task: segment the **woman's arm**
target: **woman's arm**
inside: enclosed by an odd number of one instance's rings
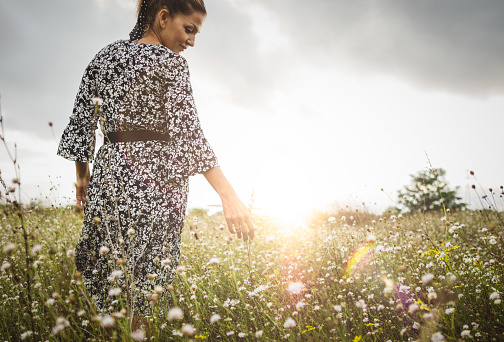
[[[252,222],[249,210],[238,197],[230,184],[219,167],[214,167],[203,173],[205,177],[210,184],[219,195],[222,202],[224,215],[230,232],[234,234],[235,232],[238,238],[243,238],[246,242],[250,236],[252,240],[254,237],[254,226]]]
[[[83,209],[87,192],[87,188],[90,180],[90,175],[89,164],[77,161],[75,162],[76,170],[76,192],[77,208]]]

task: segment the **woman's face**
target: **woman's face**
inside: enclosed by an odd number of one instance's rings
[[[188,15],[180,14],[175,15],[173,18],[167,14],[162,20],[161,25],[161,38],[164,45],[171,50],[179,54],[189,46],[194,46],[196,34],[200,31],[202,25],[205,18],[205,14],[198,12],[194,12]]]

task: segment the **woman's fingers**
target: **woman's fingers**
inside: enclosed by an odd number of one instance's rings
[[[249,209],[236,197],[234,197],[229,200],[223,200],[223,205],[225,217],[226,222],[228,226],[228,230],[233,234],[236,233],[238,239],[242,239],[247,242],[249,238],[252,239],[254,238],[254,225],[253,225]]]
[[[232,223],[236,232],[238,240],[243,238],[244,241],[248,241],[249,237],[252,240],[254,237],[254,226],[252,222],[251,218],[248,212],[243,215],[232,221],[236,223]]]

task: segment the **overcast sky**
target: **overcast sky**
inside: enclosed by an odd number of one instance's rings
[[[504,125],[504,1],[444,0],[357,0],[353,1],[331,0],[206,0],[208,16],[194,47],[183,54],[189,63],[196,102],[204,130],[219,158],[222,168],[246,203],[254,190],[257,206],[292,217],[333,202],[356,205],[364,201],[375,213],[395,204],[379,189],[384,188],[394,199],[398,189],[409,182],[409,175],[428,167],[427,154],[433,166],[445,168],[451,186],[461,186],[461,195],[470,197],[468,171],[474,170],[482,186],[498,188],[503,183],[502,132]],[[51,182],[61,185],[49,198],[73,197],[74,164],[56,156],[57,143],[72,111],[73,102],[85,67],[101,48],[117,39],[126,39],[136,20],[135,0],[0,0],[0,94],[7,140],[17,143],[25,198],[47,196]],[[219,199],[200,174],[192,178],[189,205],[194,208],[219,203]],[[10,182],[12,170],[2,147],[0,166],[4,178]],[[54,136],[47,122],[54,122]]]

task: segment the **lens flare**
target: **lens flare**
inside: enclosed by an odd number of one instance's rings
[[[375,240],[371,239],[366,242],[365,244],[356,249],[348,259],[345,265],[345,278],[353,277],[357,272],[365,267],[368,263],[376,251],[376,247],[377,245]]]

